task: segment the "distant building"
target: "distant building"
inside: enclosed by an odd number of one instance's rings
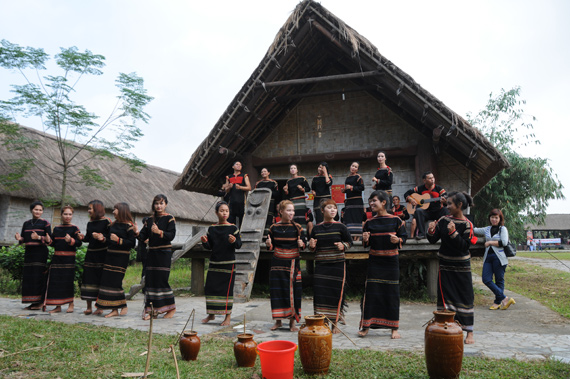
[[[98,199],[105,203],[108,218],[113,219],[112,213],[113,205],[119,202],[125,202],[129,204],[135,220],[141,228],[141,219],[151,213],[151,203],[154,196],[160,193],[165,194],[169,200],[167,212],[175,216],[177,223],[177,234],[174,243],[181,244],[192,235],[193,226],[204,226],[216,221],[212,207],[217,199],[212,196],[184,191],[173,191],[173,185],[180,173],[148,165],[139,173],[131,171],[122,160],[116,158],[100,160],[87,160],[87,165],[100,169],[106,179],[114,183],[109,190],[103,190],[70,181],[68,185],[68,193],[78,205],[75,209],[73,222],[84,233],[88,221],[87,206],[88,202],[94,199]],[[31,217],[29,205],[34,199],[57,198],[61,188],[61,181],[59,177],[46,175],[44,171],[34,167],[25,178],[27,185],[18,190],[9,191],[0,189],[0,245],[15,244],[14,233],[20,232],[23,222]],[[38,141],[38,147],[29,152],[31,158],[55,165],[48,157],[57,154],[56,140],[53,136],[33,129],[21,127],[25,135]],[[9,160],[15,153],[7,151],[5,146],[0,144],[0,170],[7,172]],[[59,208],[46,207],[43,216],[53,224],[60,223]],[[87,153],[81,153],[83,160],[88,158]]]
[[[527,232],[534,240],[555,239],[561,239],[561,244],[569,244],[570,232],[570,214],[548,214],[545,219],[545,223],[538,225],[527,225],[526,228]]]

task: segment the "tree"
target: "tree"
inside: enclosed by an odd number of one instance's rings
[[[87,50],[80,52],[77,47],[63,48],[54,57],[55,63],[62,72],[58,75],[41,76],[40,71],[45,70],[50,57],[42,48],[21,47],[2,39],[0,49],[0,67],[21,73],[25,84],[11,86],[15,95],[11,100],[0,101],[0,134],[3,144],[16,153],[10,164],[13,171],[1,175],[3,185],[8,188],[17,188],[25,175],[32,167],[36,167],[45,175],[61,177],[61,191],[57,199],[60,204],[68,202],[67,187],[69,183],[78,182],[99,188],[107,189],[113,184],[102,176],[101,172],[90,164],[95,159],[107,159],[119,157],[133,170],[140,171],[145,164],[128,151],[143,134],[137,124],[138,120],[148,124],[149,115],[143,109],[153,98],[147,95],[143,79],[133,73],[128,74],[120,73],[115,82],[119,92],[116,103],[104,122],[98,124],[99,117],[72,99],[82,78],[88,75],[102,75],[105,57]],[[17,116],[40,118],[44,132],[55,134],[58,148],[57,158],[48,165],[27,159],[25,152],[38,146],[36,141],[25,137],[16,123]],[[86,160],[82,152],[89,153]]]
[[[524,111],[525,100],[520,99],[520,86],[506,92],[503,88],[495,98],[491,92],[487,106],[475,116],[468,114],[467,118],[472,125],[479,128],[492,144],[506,156],[511,166],[501,172],[490,181],[474,198],[475,206],[473,210],[476,225],[483,225],[488,223],[488,212],[493,208],[498,208],[502,210],[508,225],[511,238],[520,241],[526,240],[525,225],[543,223],[545,218],[548,201],[552,199],[565,199],[562,192],[563,186],[556,175],[552,170],[547,159],[536,157],[524,157],[516,151],[523,151],[522,147],[532,144],[541,144],[534,135],[532,122],[536,121],[535,116],[527,116]]]

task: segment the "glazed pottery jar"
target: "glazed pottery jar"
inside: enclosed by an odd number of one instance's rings
[[[181,337],[179,343],[180,350],[182,357],[182,359],[188,361],[192,360],[196,360],[199,352],[201,343],[200,339],[197,335],[197,331],[186,330]]]
[[[237,363],[238,367],[254,367],[257,355],[256,349],[257,343],[253,339],[253,334],[247,333],[242,333],[237,336],[238,340],[234,344],[234,353]]]
[[[425,330],[425,353],[427,370],[430,378],[457,378],[461,370],[463,354],[463,332],[461,326],[454,320],[455,312],[446,310],[444,311],[434,311],[434,318],[428,324]]]
[[[328,326],[324,323],[325,318],[324,315],[313,315],[311,316],[305,316],[305,323],[301,327],[298,334],[298,339],[299,351],[303,368],[306,373],[311,374],[327,374],[331,360],[332,348],[332,333]]]

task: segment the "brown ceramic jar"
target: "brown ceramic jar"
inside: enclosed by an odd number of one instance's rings
[[[253,334],[247,333],[242,333],[237,336],[238,340],[234,344],[234,353],[237,363],[238,367],[254,367],[257,355],[256,349],[257,343],[253,339]]]
[[[305,323],[301,327],[298,334],[298,342],[301,361],[304,371],[309,374],[326,374],[329,368],[332,352],[332,333],[328,326],[324,325],[325,315],[313,315],[311,316],[305,316]]]
[[[455,378],[459,377],[462,365],[463,351],[463,332],[461,326],[454,320],[455,312],[446,310],[444,311],[434,311],[434,318],[428,324],[425,330],[425,350],[426,364],[429,377],[433,379],[436,378],[440,379]]]
[[[201,343],[200,339],[197,335],[197,331],[186,330],[181,337],[179,343],[180,350],[182,359],[188,361],[192,360],[196,360],[199,352]]]

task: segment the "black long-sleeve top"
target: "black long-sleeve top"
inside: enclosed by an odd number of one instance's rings
[[[357,197],[362,197],[362,192],[364,191],[365,187],[362,177],[358,174],[352,175],[347,177],[345,181],[345,185],[350,185],[354,187],[350,190],[347,190],[345,186],[344,192],[346,195],[346,199]]]
[[[83,242],[88,243],[88,248],[94,250],[102,249],[107,247],[109,242],[110,230],[111,221],[107,218],[101,218],[103,219],[89,221],[87,225],[86,232],[83,239]],[[93,233],[101,233],[104,237],[103,241],[93,238]]]
[[[363,243],[364,247],[370,247],[369,255],[380,256],[391,256],[398,255],[398,248],[407,241],[407,232],[405,226],[405,222],[398,217],[393,215],[385,215],[383,216],[377,216],[369,220],[367,220],[363,227],[363,232],[370,232],[370,237],[368,241]],[[399,243],[393,243],[389,240],[393,234],[399,238]]]
[[[117,241],[112,241],[109,237],[108,242],[108,250],[110,251],[114,250],[117,251],[129,251],[135,247],[136,242],[136,238],[132,223],[119,223],[115,221],[110,225],[109,230],[109,234],[115,234],[120,239]]]
[[[165,214],[157,218],[156,220],[154,216],[148,218],[140,232],[139,238],[142,242],[148,240],[149,249],[154,249],[171,248],[171,241],[175,238],[176,232],[176,225],[175,218],[169,214]],[[157,223],[156,224],[162,233],[155,233],[151,230],[153,223]]]
[[[20,244],[24,244],[27,246],[35,246],[46,245],[45,237],[48,235],[52,236],[51,225],[47,220],[39,218],[41,219],[32,219],[25,221],[22,227],[20,235],[23,239],[19,241]],[[40,240],[35,240],[31,238],[32,232],[36,232],[41,238]]]
[[[315,258],[316,261],[329,263],[345,261],[345,256],[344,252],[352,246],[352,238],[346,226],[339,222],[323,222],[314,227],[309,238],[317,240],[315,249],[310,249],[316,253]],[[335,244],[337,242],[341,242],[344,246],[344,251],[339,250]]]
[[[82,241],[79,237],[80,231],[78,227],[72,224],[63,224],[55,227],[52,234],[52,240],[51,244],[56,252],[56,254],[59,252],[71,253],[75,254],[77,248],[82,245]],[[69,243],[64,240],[67,233],[71,238]]]
[[[312,191],[305,177],[303,175],[298,177],[289,179],[287,182],[288,189],[288,193],[287,198],[292,199],[302,197],[304,197],[306,192]],[[297,186],[300,185],[303,187],[304,191],[300,190]]]
[[[205,248],[212,250],[210,261],[220,263],[235,263],[235,250],[241,248],[242,244],[240,232],[235,224],[228,223],[226,224],[216,224],[209,226],[207,234],[207,242],[202,243]],[[229,242],[229,236],[232,235],[237,239],[232,243]]]
[[[387,168],[379,168],[375,174],[375,178],[379,179],[374,185],[374,189],[388,191],[392,190],[393,177],[393,173],[390,167],[388,165]]]

